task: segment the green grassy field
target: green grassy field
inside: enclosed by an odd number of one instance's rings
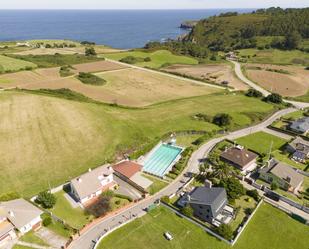
[[[231,247],[206,233],[200,228],[187,221],[187,220],[179,217],[162,207],[154,210],[145,216],[119,229],[108,236],[101,242],[99,249],[107,248],[112,249],[141,249],[146,247],[153,249],[183,249],[187,248],[212,249],[226,249],[230,248],[239,249],[297,249],[307,249],[309,241],[309,227],[294,220],[284,213],[266,204],[262,204],[260,208],[247,227],[236,244]],[[174,237],[173,241],[167,241],[162,235],[167,231],[171,232]]]
[[[118,53],[109,54],[105,54],[104,57],[115,60],[120,60],[125,57],[130,56],[138,57],[143,58],[150,57],[152,61],[148,62],[141,62],[136,64],[136,65],[144,67],[159,68],[168,63],[169,64],[189,64],[194,65],[199,63],[196,59],[190,57],[184,56],[175,55],[170,52],[166,50],[159,50],[152,53],[145,52],[139,51],[124,52]]]
[[[20,238],[20,240],[28,243],[31,243],[43,246],[50,246],[47,243],[37,236],[35,234],[33,231],[31,231],[27,233]]]
[[[72,226],[77,229],[81,228],[89,222],[91,218],[91,216],[85,214],[84,209],[83,211],[80,207],[76,208],[73,208],[64,196],[65,192],[61,191],[55,194],[57,200],[56,204],[52,210],[50,210],[53,214],[64,220],[66,222]]]
[[[114,159],[117,152],[121,155],[125,152],[142,149],[141,146],[158,141],[160,137],[169,132],[194,129],[208,131],[221,129],[210,123],[192,120],[191,116],[199,112],[213,115],[226,112],[231,115],[237,126],[248,126],[252,121],[252,113],[268,114],[273,111],[273,106],[257,99],[235,94],[222,94],[210,95],[171,101],[139,109],[133,109],[113,107],[102,104],[97,104],[66,100],[59,98],[35,94],[16,92],[1,92],[0,97],[0,113],[1,117],[0,130],[0,174],[6,181],[0,181],[0,193],[5,193],[14,190],[27,197],[31,196],[51,186],[55,187],[85,172],[92,167],[96,167]]]
[[[159,179],[156,177],[151,176],[146,174],[142,175],[147,178],[153,182],[153,183],[148,189],[149,194],[153,195],[154,194],[156,193],[168,185],[168,183]]]
[[[236,141],[237,143],[257,152],[261,154],[268,154],[270,149],[271,143],[273,142],[272,148],[272,152],[277,150],[287,143],[287,141],[276,136],[266,133],[262,132],[258,132],[238,139]]]
[[[246,60],[249,62],[253,63],[274,64],[286,65],[290,64],[305,65],[309,65],[309,57],[308,53],[302,52],[298,50],[286,51],[274,49],[263,50],[251,49],[242,49],[244,50],[240,50],[240,56],[249,56],[251,57]]]
[[[70,65],[93,62],[102,60],[102,58],[90,56],[81,55],[77,54],[69,55],[57,54],[59,55],[10,55],[10,56],[23,62],[24,63],[33,63],[37,65],[38,67],[43,68],[55,67],[69,65]]]
[[[8,57],[9,56],[0,55],[0,73],[2,73],[10,71],[16,71],[23,70],[27,68],[36,68],[37,66],[37,65],[31,62],[29,62],[21,60]]]

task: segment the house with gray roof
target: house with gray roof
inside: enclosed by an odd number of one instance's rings
[[[292,154],[291,158],[295,161],[303,163],[307,162],[306,161],[309,157],[309,141],[305,140],[300,137],[298,137],[292,141],[287,147],[287,151]]]
[[[224,188],[210,187],[196,187],[192,192],[187,195],[183,197],[181,206],[189,205],[193,208],[194,212],[194,216],[204,221],[208,222],[212,224],[221,213],[222,213],[228,202],[226,191]]]
[[[21,234],[25,234],[31,230],[36,230],[40,228],[42,220],[40,216],[44,213],[40,209],[36,207],[27,201],[23,199],[18,199],[10,201],[0,203],[0,244],[12,239],[16,238],[16,234],[15,234],[14,230],[18,230]]]
[[[113,188],[116,184],[113,179],[113,175],[114,171],[110,165],[103,165],[93,170],[89,168],[88,172],[74,179],[70,183],[71,191],[71,195],[79,202],[83,205],[87,205],[87,203],[91,203],[94,200],[99,196],[105,191]]]
[[[271,185],[274,181],[278,184],[281,189],[297,194],[304,180],[304,177],[291,167],[290,165],[272,160],[272,162],[269,167],[265,167],[259,170],[259,178],[265,181]]]
[[[289,127],[289,129],[290,129],[295,132],[302,134],[307,134],[309,130],[309,117],[305,117],[301,118],[293,122],[292,123]]]

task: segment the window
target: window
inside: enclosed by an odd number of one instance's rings
[[[201,205],[198,207],[201,209],[205,208]]]

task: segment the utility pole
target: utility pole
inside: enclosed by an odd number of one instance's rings
[[[269,152],[268,161],[270,161],[270,159],[272,151],[273,144],[273,140],[271,140],[270,148]]]

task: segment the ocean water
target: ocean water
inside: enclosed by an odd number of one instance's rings
[[[126,49],[131,48],[142,47],[149,41],[158,41],[170,38],[175,38],[187,32],[179,28],[180,24],[184,21],[189,20],[197,20],[228,11],[228,9],[213,9],[209,10],[0,10],[0,41],[36,39],[65,39],[94,41],[98,44],[103,44],[118,48]],[[239,9],[238,12],[248,12],[253,10],[243,9]]]

